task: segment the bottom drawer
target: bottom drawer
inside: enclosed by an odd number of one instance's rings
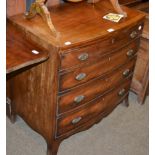
[[[109,112],[109,108],[113,108],[125,97],[128,92],[130,87],[131,79],[127,79],[125,82],[118,87],[117,87],[107,94],[103,95],[105,96],[100,97],[86,105],[80,108],[80,110],[75,111],[68,113],[65,114],[59,118],[58,117],[57,124],[57,136],[59,136],[69,132],[73,130],[75,130],[85,123],[86,123],[95,117],[102,113],[107,113],[107,109]]]

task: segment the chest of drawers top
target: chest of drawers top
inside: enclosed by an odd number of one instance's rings
[[[54,25],[59,34],[58,38],[53,37],[50,30],[47,26],[42,20],[42,18],[38,16],[30,20],[26,20],[23,14],[14,16],[9,18],[9,21],[27,34],[26,36],[31,40],[49,50],[54,47],[59,48],[58,52],[62,53],[66,53],[66,51],[71,50],[77,47],[81,46],[85,46],[91,44],[95,41],[98,41],[103,39],[105,40],[104,45],[110,47],[111,42],[108,40],[113,37],[115,39],[119,41],[123,41],[127,35],[131,31],[131,28],[139,22],[143,17],[144,19],[144,14],[137,11],[133,10],[123,7],[123,10],[128,14],[127,18],[123,18],[117,23],[113,22],[103,19],[103,16],[111,12],[115,13],[112,7],[108,1],[102,1],[93,5],[86,2],[76,3],[77,4],[71,3],[65,3],[60,5],[56,7],[52,7],[50,11],[51,17]],[[113,29],[113,32],[109,32],[109,29]]]

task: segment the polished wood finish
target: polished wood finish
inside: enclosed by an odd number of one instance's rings
[[[59,32],[57,32],[54,26],[49,12],[47,7],[45,6],[47,5],[45,5],[48,0],[35,0],[33,4],[31,5],[30,10],[26,13],[26,17],[29,19],[30,19],[34,17],[38,14],[41,15],[41,16],[48,26],[52,33],[54,37],[57,37],[55,38],[59,37]],[[117,13],[121,14],[125,17],[127,17],[127,13],[123,11],[119,4],[118,0],[109,0],[111,3],[114,9]],[[95,3],[95,0],[91,1],[92,0],[88,0],[89,3]],[[79,3],[79,0],[69,0],[69,1],[74,2],[78,1]],[[80,0],[81,1],[83,0]]]
[[[128,91],[130,88],[131,80],[136,58],[136,54],[139,44],[139,38],[141,34],[141,28],[139,31],[139,26],[143,27],[144,14],[134,10],[123,7],[129,16],[123,19],[118,23],[114,23],[103,19],[102,16],[114,10],[108,1],[101,1],[95,4],[95,8],[90,4],[83,2],[75,4],[69,3],[64,3],[58,7],[50,9],[50,14],[56,27],[60,33],[60,38],[55,38],[50,32],[45,23],[43,23],[41,18],[37,16],[31,20],[27,20],[21,15],[14,16],[9,18],[8,22],[24,36],[23,38],[31,43],[48,51],[49,53],[49,58],[43,62],[21,70],[16,72],[8,79],[7,83],[9,83],[11,104],[11,116],[13,119],[17,115],[21,116],[30,127],[42,135],[45,139],[47,143],[47,155],[56,155],[61,141],[70,136],[76,133],[87,129],[105,117],[113,111],[117,105],[123,101],[128,105]],[[68,86],[67,84],[62,90],[62,83],[65,83],[65,76],[70,80],[75,78],[74,73],[80,73],[82,72],[87,73],[86,80],[78,83],[74,81]],[[89,97],[79,106],[72,106],[72,100],[71,96],[78,95],[81,90],[85,90],[86,94]],[[77,57],[76,52],[81,55],[82,49],[90,49],[89,53],[93,57],[88,58],[87,62],[74,62],[74,60]],[[73,65],[67,65],[62,67],[63,62],[67,61]],[[85,10],[86,13],[79,17],[80,10]],[[63,55],[74,59],[71,59],[63,59]],[[69,96],[63,102],[63,97],[70,95]],[[111,28],[115,30],[112,32],[107,32]],[[66,102],[67,107],[63,106]],[[103,54],[102,58],[99,53]],[[76,79],[80,80],[81,76]],[[103,51],[99,50],[103,47]],[[102,83],[102,87],[98,84]],[[82,98],[78,98],[77,102]],[[109,41],[105,42],[106,38]],[[108,81],[104,82],[104,80],[110,80]],[[18,41],[21,46],[21,42]],[[133,48],[133,50],[128,49]]]
[[[100,78],[96,80],[91,81],[84,85],[80,87],[78,87],[74,89],[69,90],[64,94],[61,95],[61,92],[60,94],[58,102],[59,104],[59,113],[61,113],[65,112],[74,108],[76,108],[97,97],[98,96],[99,96],[112,88],[111,85],[115,86],[116,85],[121,82],[127,77],[132,75],[135,63],[135,59],[133,59],[130,61],[122,67],[109,74],[105,76],[105,75]],[[81,102],[77,103],[74,101],[77,96],[82,95],[84,96],[84,98]],[[129,73],[126,75],[124,75],[125,70],[129,70]]]
[[[72,130],[76,130],[76,128],[81,128],[79,127],[85,124],[83,123],[86,123],[91,119],[102,113],[106,113],[106,111],[108,108],[112,108],[116,104],[128,93],[130,85],[131,80],[127,80],[121,85],[111,92],[110,92],[107,94],[96,99],[96,100],[89,103],[83,106],[82,108],[75,112],[76,111],[73,111],[68,114],[68,113],[58,119],[58,128],[57,136],[59,136],[68,132],[72,132]],[[125,91],[123,95],[119,95],[118,93],[123,89],[125,89]],[[74,123],[73,120],[80,117],[81,118],[79,121]]]
[[[29,37],[31,39],[46,48],[50,50],[50,46],[55,46],[61,48],[61,53],[65,52],[64,49],[70,49],[74,47],[81,46],[85,43],[85,46],[92,41],[97,41],[111,36],[112,38],[115,33],[119,33],[123,28],[124,30],[132,25],[133,27],[138,25],[136,24],[141,24],[141,18],[145,17],[141,12],[139,15],[138,11],[129,9],[127,7],[123,7],[125,11],[129,14],[128,17],[123,19],[118,23],[111,22],[102,18],[105,15],[109,13],[109,9],[113,11],[112,7],[108,1],[101,1],[96,4],[94,8],[93,5],[83,2],[75,4],[71,3],[67,3],[62,4],[58,7],[53,7],[50,13],[52,17],[55,26],[60,34],[60,38],[54,38],[51,34],[50,30],[45,26],[47,25],[43,23],[41,18],[37,16],[33,19],[29,21],[25,20],[25,18],[21,15],[19,15],[9,18],[11,22],[18,26],[19,29],[24,29]],[[84,11],[88,13],[83,16],[78,17],[80,18],[74,18],[80,15],[81,10],[86,10]],[[108,30],[111,28],[115,29],[113,33],[109,33]],[[65,45],[68,41],[70,44]]]
[[[108,54],[114,52],[112,53],[116,52],[117,47],[122,47],[122,45],[126,46],[126,45],[135,38],[130,38],[130,34],[134,31],[138,32],[137,33],[136,39],[138,37],[141,32],[141,30],[139,31],[137,31],[138,27],[136,24],[135,28],[131,27],[125,29],[120,31],[121,32],[113,33],[112,39],[110,35],[109,38],[105,38],[104,40],[98,41],[98,43],[95,42],[88,46],[82,47],[80,49],[76,49],[67,51],[66,52],[61,54],[62,61],[61,62],[61,70],[72,67],[76,67],[76,65],[81,65],[82,63],[93,62],[99,59],[99,58],[103,58],[108,52]],[[138,43],[139,45],[138,40],[127,46],[128,49],[124,49],[127,51],[133,49],[136,53],[138,46],[137,47]],[[89,57],[85,60],[80,60],[79,56],[80,57],[83,54],[87,54],[88,56]],[[140,22],[139,26],[142,25]],[[118,35],[121,33],[123,35]],[[137,42],[137,46],[136,44]],[[120,50],[121,52],[121,49]]]
[[[53,109],[56,109],[56,105],[55,103],[57,98],[58,72],[57,67],[58,69],[58,56],[55,54],[51,54],[50,52],[50,57],[47,61],[20,73],[11,78],[11,88],[13,89],[11,92],[11,100],[12,100],[11,104],[12,110],[11,117],[15,117],[16,113],[17,114],[23,118],[26,122],[32,128],[39,133],[44,137],[49,147],[51,147],[52,145],[52,148],[53,152],[55,148],[53,148],[56,142],[53,142],[53,135],[55,128],[50,124],[55,124],[56,116],[56,111]],[[53,51],[55,50],[53,47]],[[52,73],[51,75],[51,71],[52,69]]]
[[[39,48],[39,47],[32,43],[24,39],[24,35],[22,35],[16,28],[15,30],[11,24],[7,24],[7,46],[6,61],[7,59],[6,66],[6,72],[7,74],[25,67],[39,63],[48,59],[49,55],[49,53],[44,49]]]
[[[66,89],[70,89],[68,88],[74,87],[78,85],[86,82],[102,75],[109,72],[109,71],[114,70],[122,65],[132,57],[128,56],[127,57],[127,53],[131,50],[135,51],[134,52],[132,56],[133,57],[135,55],[137,47],[136,41],[135,40],[134,44],[130,45],[111,54],[109,54],[102,58],[97,60],[99,62],[95,64],[91,63],[92,64],[86,64],[85,66],[74,69],[69,69],[65,71],[66,72],[60,74],[60,82],[59,87],[60,91],[64,91]],[[85,75],[85,77],[83,79],[79,80],[76,79],[78,75],[82,74],[83,72]],[[137,41],[138,43],[138,40]],[[116,60],[118,61],[115,61]]]

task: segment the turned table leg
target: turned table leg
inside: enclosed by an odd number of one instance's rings
[[[30,19],[36,16],[36,14],[39,14],[47,24],[50,29],[52,32],[55,38],[56,36],[57,38],[57,32],[52,22],[50,14],[45,4],[47,0],[37,0],[33,3],[32,4],[28,13],[25,14],[27,15],[25,15],[27,19]]]

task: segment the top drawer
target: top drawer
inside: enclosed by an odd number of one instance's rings
[[[74,67],[75,67],[84,63],[94,61],[103,55],[110,51],[113,51],[117,49],[117,50],[140,35],[142,32],[143,25],[144,24],[140,23],[135,26],[129,27],[125,29],[121,29],[120,31],[110,33],[109,36],[104,38],[104,39],[97,42],[92,43],[92,41],[90,45],[76,49],[73,49],[69,51],[64,51],[61,55],[61,66],[60,70],[63,70],[67,68]]]

